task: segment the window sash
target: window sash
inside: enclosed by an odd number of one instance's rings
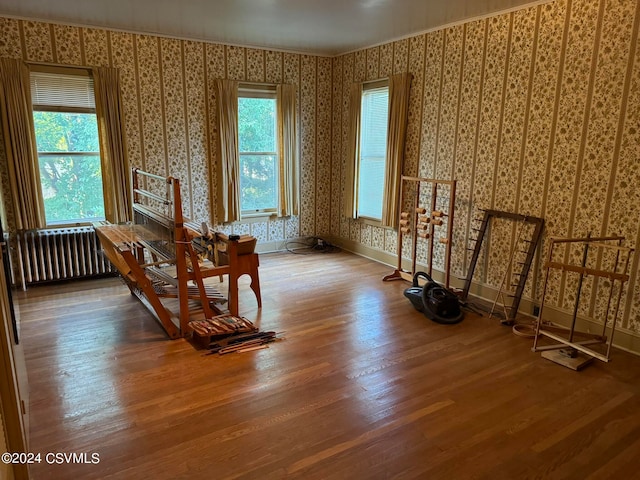
[[[240,153],[240,188],[241,204],[242,208],[241,213],[247,214],[256,213],[271,213],[277,211],[278,191],[278,155],[274,152],[259,153]],[[244,174],[256,169],[252,161],[260,159],[263,158],[269,163],[272,170],[265,178],[260,178],[258,174],[248,175]],[[259,188],[261,193],[266,196],[262,200],[253,193],[252,189]]]
[[[62,160],[62,167],[70,166],[64,159],[73,160],[74,164],[78,162],[85,164],[89,162],[100,162],[99,154],[94,153],[68,152],[43,153],[38,152],[38,158],[45,211],[46,225],[55,226],[79,223],[86,223],[105,220],[105,210],[101,195],[99,204],[92,206],[92,200],[96,198],[96,191],[102,192],[102,177],[93,177],[84,181],[89,188],[74,190],[67,185],[63,185],[61,192],[56,192],[56,196],[51,194],[50,188],[45,180],[47,162],[58,158]],[[59,206],[55,209],[54,204],[60,202],[67,202],[67,208],[63,210],[65,214],[64,219],[57,216],[61,211]],[[59,181],[66,179],[71,183],[76,183],[75,176],[69,177],[62,176]],[[66,193],[71,190],[75,192],[70,198]],[[84,208],[90,209],[83,214],[78,213]],[[78,202],[77,196],[84,197],[84,201]]]
[[[360,174],[358,180],[358,217],[366,218],[374,220],[381,220],[382,216],[382,206],[384,179],[386,163],[385,157],[366,157],[362,156],[360,160]]]
[[[239,111],[238,118],[238,144],[240,167],[240,198],[241,214],[245,215],[276,212],[278,204],[279,158],[278,151],[278,135],[276,93],[273,87],[267,86],[263,88],[259,86],[240,87],[238,94]],[[266,142],[259,142],[261,146],[272,146],[274,150],[261,151],[248,149],[248,142],[243,142],[241,135],[243,129],[240,124],[243,99],[260,99],[269,100],[273,107],[272,113],[274,122],[266,129],[270,131]],[[250,159],[256,159],[261,157],[271,158],[272,176],[265,179],[255,178],[251,179],[247,176],[251,173],[252,166],[245,163]],[[251,190],[258,188],[265,197],[255,195]],[[263,128],[262,134],[266,132]]]
[[[88,117],[84,121],[96,121],[95,137],[91,135],[78,144],[62,145],[61,150],[57,150],[57,137],[48,137],[43,133],[44,137],[54,141],[39,145],[40,126],[35,122],[40,183],[42,188],[46,224],[52,226],[82,223],[88,223],[105,219],[105,210],[102,178],[101,157],[99,149],[93,78],[88,75],[80,75],[31,71],[30,76],[31,90],[34,118],[41,112],[81,114]],[[53,182],[51,176],[56,169],[60,177]],[[77,168],[81,173],[70,175],[64,173]],[[83,150],[68,151],[64,148],[79,148]],[[77,125],[73,121],[68,127],[72,129]],[[84,151],[87,146],[92,151]],[[80,182],[76,179],[84,175]],[[53,120],[58,125],[64,125]],[[74,191],[70,196],[69,191]]]
[[[46,151],[39,151],[38,154],[39,157],[54,156],[62,156],[60,155],[67,156],[100,156],[100,152],[92,151],[50,151],[52,152]]]
[[[359,155],[357,169],[356,198],[356,218],[365,218],[378,221],[382,219],[384,192],[384,184],[387,160],[386,156],[388,129],[388,107],[389,91],[388,86],[381,86],[377,84],[363,90],[361,104],[361,125],[359,143]]]

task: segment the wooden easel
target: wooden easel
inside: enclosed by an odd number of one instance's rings
[[[179,179],[171,177],[161,177],[133,168],[132,173],[134,223],[129,225],[98,224],[94,226],[106,256],[118,269],[129,288],[156,317],[170,338],[175,339],[192,333],[187,324],[198,317],[208,319],[223,312],[216,305],[227,301],[230,314],[238,316],[238,278],[245,274],[251,275],[251,287],[261,308],[260,283],[258,273],[259,262],[257,253],[240,254],[238,248],[240,238],[228,237],[226,253],[228,261],[225,265],[217,265],[197,255],[191,240],[201,234],[185,224],[181,204]],[[228,299],[203,281],[207,278],[224,275],[229,276]],[[173,313],[169,304],[165,299],[177,299],[178,305],[177,315]],[[154,191],[141,187],[141,177],[156,186]],[[157,192],[159,183],[167,188],[163,196]]]
[[[397,267],[393,273],[384,277],[383,281],[402,279],[412,282],[417,266],[417,253],[418,239],[428,242],[428,274],[432,276],[433,262],[434,238],[437,228],[441,228],[446,225],[446,236],[438,238],[438,242],[445,245],[445,287],[449,289],[450,279],[450,271],[456,180],[440,180],[408,176],[402,176],[402,197],[399,203],[399,220],[397,245],[398,257]],[[412,234],[411,263],[411,271],[403,270],[403,236]],[[415,190],[412,211],[403,211],[406,199],[404,193],[404,187]],[[430,189],[430,203],[429,208],[420,205],[421,191],[423,184]],[[439,204],[439,186],[447,186],[449,190],[446,208]]]

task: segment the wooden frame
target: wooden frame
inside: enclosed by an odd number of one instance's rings
[[[0,310],[3,320],[0,326],[0,410],[2,414],[0,420],[0,435],[4,434],[7,451],[17,453],[29,451],[28,442],[29,419],[27,414],[28,410],[28,387],[23,354],[21,347],[17,346],[15,334],[16,330],[11,325],[12,311],[13,307],[11,299],[6,289],[10,281],[6,276],[7,272],[4,266],[4,260],[7,253],[4,244],[0,250],[0,260],[2,264],[0,268]],[[4,478],[2,472],[11,472],[16,480],[29,479],[29,473],[27,463],[15,463],[3,462],[6,464],[0,466],[0,477]],[[5,242],[2,234],[0,241]]]
[[[239,236],[226,238],[228,261],[226,265],[217,265],[198,256],[192,245],[192,239],[201,234],[186,223],[182,211],[179,180],[172,177],[161,177],[133,168],[132,177],[134,223],[130,225],[95,225],[96,232],[100,240],[105,254],[119,271],[131,290],[156,317],[171,339],[187,336],[192,331],[188,326],[189,321],[199,318],[210,318],[223,312],[214,304],[225,300],[221,294],[204,283],[205,278],[227,275],[229,280],[227,301],[229,313],[237,317],[239,308],[238,293],[238,278],[247,273],[252,278],[251,287],[261,308],[261,298],[258,272],[259,262],[257,253],[238,254]],[[144,181],[165,183],[167,192],[162,195],[143,188],[140,183]],[[177,299],[178,305],[177,317],[171,310],[164,299]],[[193,309],[192,300],[199,301],[199,307]]]
[[[509,308],[508,314],[503,323],[510,324],[514,323],[525,286],[528,275],[535,253],[536,248],[540,241],[544,225],[544,219],[536,217],[501,211],[488,209],[483,211],[484,213],[475,243],[472,256],[461,295],[461,300],[466,300],[468,296],[473,276],[484,238],[491,219],[502,218],[525,223],[531,223],[535,225],[534,231],[530,240],[525,240],[528,244],[525,260],[522,263],[522,269],[519,275],[519,279],[515,291],[512,296],[513,300],[512,304]]]
[[[584,238],[551,238],[546,262],[544,266],[546,270],[540,309],[537,319],[533,346],[532,351],[536,352],[569,348],[604,362],[610,361],[610,355],[624,284],[629,278],[628,271],[634,249],[621,246],[625,237],[616,236],[595,238],[588,236]],[[570,329],[564,331],[568,338],[560,335],[556,330],[543,323],[543,309],[546,297],[548,281],[552,270],[578,274],[578,285]],[[607,278],[610,282],[609,295],[607,301],[607,305],[603,320],[603,329],[601,335],[586,334],[576,331],[576,323],[583,280],[587,276],[592,276],[596,278]],[[581,244],[583,249],[582,260],[580,265],[573,264],[567,261],[554,261],[554,249],[559,245],[565,247],[563,258],[569,258],[565,248],[573,244]],[[600,265],[603,250],[611,251],[614,257],[613,264],[608,268],[601,266],[597,268],[587,267],[589,252],[595,248]],[[537,344],[541,336],[547,337],[559,343],[553,345],[541,346]],[[592,349],[589,345],[606,344],[605,354]],[[577,334],[592,338],[585,341],[576,341]],[[606,333],[608,321],[611,320],[611,333],[607,340]],[[613,299],[614,285],[619,281],[617,296]],[[613,315],[609,319],[613,300]]]
[[[419,236],[428,242],[428,275],[432,276],[433,264],[433,254],[435,226],[440,226],[443,222],[443,217],[447,219],[447,236],[439,240],[445,244],[445,287],[449,289],[450,281],[450,270],[456,183],[456,180],[440,180],[420,177],[402,176],[401,181],[402,192],[398,215],[399,220],[397,245],[398,255],[397,267],[393,273],[384,277],[383,281],[402,279],[412,282],[417,266],[417,248]],[[412,239],[411,271],[403,270],[403,236],[413,232]],[[449,186],[449,197],[446,211],[438,210],[438,188],[441,184]],[[430,210],[420,206],[420,200],[421,184],[427,184],[431,190],[431,199]],[[406,184],[410,188],[415,188],[415,196],[411,212],[404,212],[405,202],[404,188]],[[419,233],[418,228],[423,230]]]

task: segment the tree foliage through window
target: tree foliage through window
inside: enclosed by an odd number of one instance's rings
[[[238,122],[240,165],[241,210],[246,211],[256,211],[275,210],[277,203],[276,104],[275,98],[253,97],[244,97],[240,96],[238,102]]]
[[[48,224],[104,219],[105,215],[102,188],[102,180],[96,115],[92,113],[79,113],[44,111],[34,111],[34,122],[39,159],[40,176],[44,199],[46,219]]]

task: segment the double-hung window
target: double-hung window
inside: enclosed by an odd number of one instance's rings
[[[357,159],[356,204],[357,217],[375,220],[381,220],[382,216],[384,184],[386,165],[389,93],[389,89],[387,84],[382,85],[378,84],[365,85],[362,92],[361,107],[359,148],[359,158]]]
[[[245,87],[241,86],[238,95],[238,127],[240,182],[240,194],[241,214],[246,215],[265,213],[276,213],[278,205],[278,173],[277,114],[277,102],[275,89],[265,88]]]
[[[39,170],[47,225],[54,225],[84,223],[99,220],[104,220],[105,216],[98,130],[92,77],[88,75],[64,74],[33,71],[31,75],[31,84],[34,124],[39,163]]]

